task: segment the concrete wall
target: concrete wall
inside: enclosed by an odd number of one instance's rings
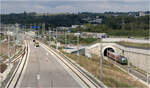
[[[125,38],[103,38],[102,41],[105,42],[118,42],[123,41],[127,42],[140,43],[146,43],[150,44],[150,40],[139,39],[135,39]]]
[[[128,61],[138,68],[139,68],[150,73],[150,50],[139,49],[135,48],[129,48],[121,46],[116,44],[116,45],[113,46],[116,47],[117,51],[117,53],[121,54],[122,55],[123,55],[128,58]],[[125,53],[122,52],[123,50],[124,52]]]
[[[150,73],[150,50],[139,49],[135,48],[130,48],[119,45],[115,43],[103,43],[102,46],[102,51],[104,54],[104,50],[111,47],[113,49],[114,49],[115,52],[121,55],[123,55],[129,59],[127,60],[135,66],[138,67],[138,68],[148,72]],[[94,54],[98,56],[100,56],[101,47],[99,46],[102,44],[98,43],[93,45],[87,48],[89,49],[86,49],[86,53],[87,52],[91,54]]]

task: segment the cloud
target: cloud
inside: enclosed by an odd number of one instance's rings
[[[113,1],[117,2],[115,1],[120,1],[123,2],[121,1],[126,2],[144,2],[142,1],[146,2],[144,1],[148,2],[150,0],[0,0],[3,1],[110,1],[108,2],[112,1],[115,2]]]
[[[1,1],[1,13],[18,13],[26,11],[29,12],[48,13],[46,12],[53,13],[64,13],[69,12],[73,13],[84,12],[98,12],[113,11],[117,12],[118,11],[122,12],[133,11],[143,11],[149,10],[149,4],[147,0],[125,0],[127,1],[121,0],[106,0],[86,1],[82,0],[78,1],[33,1],[35,0],[29,1],[23,1],[19,0],[21,1]]]

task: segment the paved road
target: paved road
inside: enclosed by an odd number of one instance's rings
[[[79,88],[81,87],[79,83],[70,75],[60,63],[56,60],[57,58],[52,55],[45,50],[44,48],[40,47],[35,48],[32,41],[31,43],[30,41],[30,50],[31,50],[27,66],[23,76],[23,80],[21,81],[20,86],[19,88],[61,88],[59,87],[64,88]]]

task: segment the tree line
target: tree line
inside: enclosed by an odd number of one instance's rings
[[[115,17],[113,12],[113,15],[106,15],[109,13],[90,13],[86,12],[75,14],[65,14],[47,15],[37,15],[35,12],[34,14],[23,12],[25,13],[14,14],[16,13],[10,14],[1,14],[1,23],[4,24],[13,24],[18,23],[22,25],[27,25],[25,26],[29,27],[32,25],[42,25],[42,23],[46,23],[45,24],[46,29],[48,29],[48,27],[55,27],[53,28],[60,26],[70,27],[72,25],[81,25],[90,23],[87,21],[89,20],[96,19],[98,15],[98,18],[102,19],[102,23],[97,25],[98,26],[93,26],[87,25],[89,26],[85,29],[81,28],[77,29],[81,31],[96,32],[106,32],[110,30],[119,31],[117,30],[132,31],[144,31],[144,30],[148,31],[149,29],[149,16],[130,16],[126,14],[128,13],[121,13],[121,15],[116,16]],[[75,29],[71,31],[77,31]],[[84,19],[89,19],[87,20],[82,20]]]

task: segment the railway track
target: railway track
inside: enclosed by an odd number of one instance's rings
[[[107,57],[104,58],[104,59],[113,64],[117,67],[123,71],[127,73],[133,77],[137,80],[138,80],[144,84],[148,86],[147,79],[147,75],[142,73],[131,67],[128,67],[128,65],[122,65],[111,59]],[[150,76],[149,78],[149,84],[150,82]]]
[[[45,44],[41,43],[41,47],[42,45],[44,49],[45,48],[50,52],[57,56],[70,70],[76,74],[79,79],[80,77],[80,80],[82,80],[86,86],[88,88],[106,88],[106,86],[105,85],[101,83],[97,80],[88,74],[78,66],[70,61],[70,60],[66,58],[68,57],[66,57],[62,54],[60,53],[56,50],[52,48],[47,47]]]
[[[20,61],[17,66],[10,79],[5,87],[6,88],[16,88],[16,86],[20,78],[25,65],[27,59],[28,53],[28,42],[25,49],[25,50],[23,54],[17,57],[17,58],[21,57]],[[23,58],[25,60],[23,63]]]
[[[26,47],[16,56],[15,56],[13,60],[11,60],[11,63],[13,63],[17,61],[18,59],[19,61],[19,58],[23,57],[25,53]]]

